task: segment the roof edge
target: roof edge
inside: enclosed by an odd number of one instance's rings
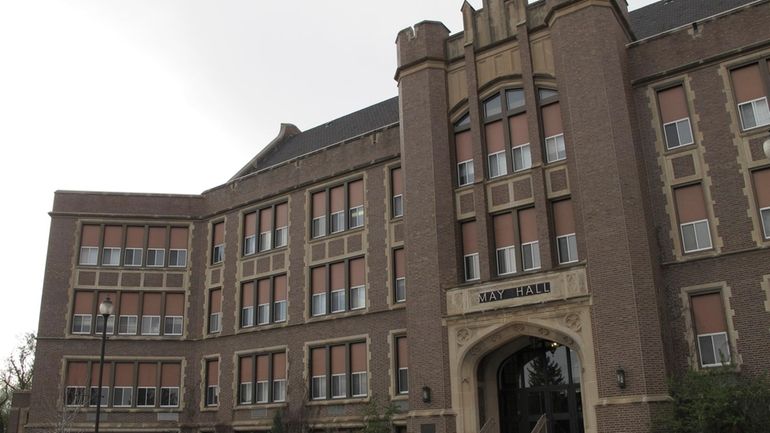
[[[243,167],[232,177],[228,181],[227,183],[246,175],[252,170],[257,168],[257,163],[261,157],[273,150],[275,147],[287,138],[294,136],[302,132],[297,126],[291,123],[281,123],[279,132],[277,136]]]

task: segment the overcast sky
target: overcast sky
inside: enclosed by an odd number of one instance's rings
[[[0,9],[0,180],[5,190],[1,216],[7,242],[1,250],[3,300],[0,304],[0,358],[9,352],[17,336],[37,328],[53,192],[58,189],[144,192],[197,193],[225,182],[278,133],[280,122],[290,122],[304,130],[398,94],[394,77],[396,62],[395,39],[398,31],[422,20],[440,20],[454,33],[461,30],[461,0],[308,1],[94,0],[87,1],[1,0]],[[632,10],[653,1],[629,1]],[[481,0],[470,1],[480,9]]]

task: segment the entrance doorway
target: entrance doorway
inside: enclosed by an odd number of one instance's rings
[[[529,433],[543,414],[547,416],[548,433],[584,433],[580,380],[581,370],[579,358],[573,350],[566,346],[553,342],[529,336],[528,344],[503,361],[497,372],[500,433]]]

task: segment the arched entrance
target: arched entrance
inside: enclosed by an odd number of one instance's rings
[[[580,361],[575,351],[562,344],[534,337],[525,337],[521,347],[502,361],[497,370],[497,394],[500,433],[529,433],[543,414],[547,416],[548,433],[584,433],[582,406]]]

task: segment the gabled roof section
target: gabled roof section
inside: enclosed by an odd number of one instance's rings
[[[399,111],[398,96],[389,99],[302,132],[293,125],[289,124],[282,124],[280,133],[272,142],[234,176],[231,180],[244,176],[259,170],[273,166],[292,159],[365,134],[399,122]]]
[[[642,39],[662,33],[751,3],[758,0],[662,0],[629,13],[632,30],[637,39]]]

